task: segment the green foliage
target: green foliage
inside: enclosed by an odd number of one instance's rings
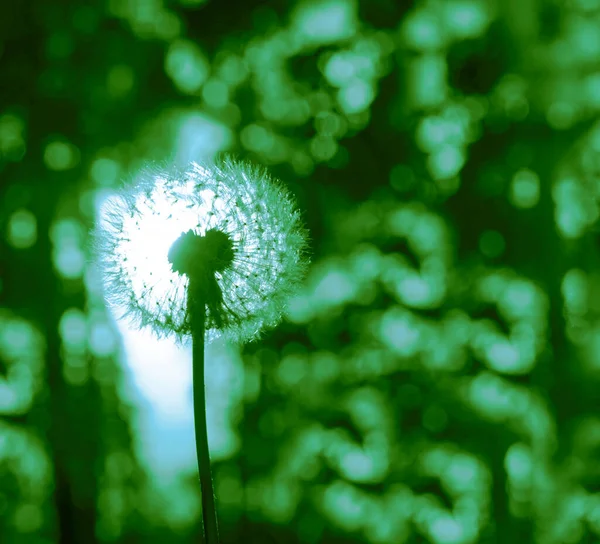
[[[150,464],[156,442],[170,446],[169,456],[187,448],[186,432],[149,418],[155,407],[121,345],[120,333],[106,308],[101,278],[92,266],[88,235],[103,205],[120,183],[152,160],[186,165],[225,150],[265,166],[293,192],[311,236],[314,258],[308,276],[288,303],[284,325],[237,353],[216,343],[209,357],[208,428],[216,464],[216,493],[224,542],[431,544],[596,542],[600,537],[600,402],[600,312],[598,167],[600,92],[600,6],[597,1],[547,2],[298,0],[294,2],[114,1],[3,3],[0,8],[0,72],[4,83],[0,115],[0,541],[8,544],[66,542],[199,542],[199,499],[192,458],[181,470],[170,457]],[[286,214],[277,197],[268,199],[268,213]],[[167,405],[173,388],[152,380]],[[159,362],[175,375],[182,370],[171,359]]]

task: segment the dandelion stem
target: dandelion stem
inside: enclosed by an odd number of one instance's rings
[[[193,400],[196,450],[201,490],[203,525],[205,540],[206,544],[219,544],[217,516],[211,470],[206,417],[205,376],[205,305],[202,299],[194,296],[190,284],[188,296],[188,303],[192,329],[193,353]]]

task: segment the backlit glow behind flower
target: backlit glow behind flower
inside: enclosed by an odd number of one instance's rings
[[[141,325],[150,325],[158,334],[174,334],[180,339],[191,332],[186,306],[189,281],[187,275],[176,272],[168,257],[174,243],[189,231],[205,240],[215,233],[228,240],[234,254],[212,276],[223,298],[207,301],[206,326],[209,339],[222,334],[238,341],[249,340],[257,336],[264,327],[275,325],[280,318],[288,297],[302,278],[305,268],[306,233],[303,228],[299,213],[285,188],[257,167],[231,160],[226,160],[215,165],[202,165],[192,162],[187,168],[147,168],[140,173],[136,182],[114,197],[109,198],[103,207],[95,238],[98,245],[108,299]]]

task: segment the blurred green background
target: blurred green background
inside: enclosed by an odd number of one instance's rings
[[[150,158],[182,162],[227,151],[265,166],[294,192],[312,237],[313,265],[283,324],[249,346],[210,345],[208,357],[208,422],[223,543],[343,544],[600,543],[600,123],[600,1],[596,0],[178,0],[11,1],[0,3],[0,540],[1,544],[200,543],[200,505],[194,453],[189,350],[130,327],[107,310],[89,247],[89,233],[104,199]]]

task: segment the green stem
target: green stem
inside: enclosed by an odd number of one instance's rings
[[[206,405],[204,372],[205,352],[205,304],[194,297],[188,297],[188,302],[192,327],[193,355],[193,400],[196,450],[201,489],[202,510],[204,534],[206,544],[219,544],[218,526],[214,492],[212,479],[206,421]]]

